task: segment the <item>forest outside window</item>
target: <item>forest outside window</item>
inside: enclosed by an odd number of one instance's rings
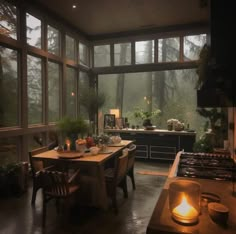
[[[71,60],[75,60],[75,42],[74,38],[70,37],[71,36],[66,35],[66,58]]]
[[[41,48],[41,20],[33,16],[28,13],[26,13],[26,17],[27,35],[27,43],[32,46],[39,48]]]
[[[141,41],[135,42],[135,64],[139,64],[154,63],[154,40],[149,40],[151,41]]]
[[[51,122],[55,122],[59,120],[60,108],[60,97],[59,93],[60,89],[60,65],[56,63],[52,62],[48,62],[48,121]]]
[[[174,37],[176,38],[171,38],[159,39],[158,42],[158,62],[175,62],[180,60],[180,38],[178,37]]]
[[[47,33],[48,52],[50,52],[51,53],[59,56],[60,54],[60,35],[59,30],[58,30],[55,28],[49,25],[48,24]]]
[[[42,59],[29,55],[27,57],[27,77],[28,97],[28,123],[31,124],[41,124],[43,121],[43,111],[42,90]]]
[[[99,75],[98,80],[98,86],[99,92],[104,92],[107,98],[105,104],[100,111],[99,130],[103,132],[103,123],[102,116],[108,113],[111,108],[119,108],[122,113],[122,117],[127,117],[130,124],[131,125],[142,127],[142,119],[135,118],[134,113],[136,109],[142,109],[149,112],[159,109],[162,110],[160,116],[151,122],[156,125],[157,129],[167,129],[167,120],[174,117],[197,131],[200,136],[203,132],[204,120],[196,111],[197,95],[196,97],[195,87],[197,79],[196,69],[184,69],[182,70],[172,70],[152,72],[129,73],[119,74]]]
[[[74,68],[68,67],[67,66],[66,73],[66,115],[71,117],[74,118],[76,117],[76,109],[77,111],[76,104],[76,94],[77,96],[76,87],[77,87],[76,82],[76,71]]]
[[[17,8],[14,6],[3,0],[0,3],[0,34],[4,35],[5,36],[10,37],[14,39],[17,39]]]
[[[15,126],[19,125],[19,106],[20,102],[19,98],[19,93],[18,62],[18,55],[17,51],[0,46],[0,127],[6,127]]]
[[[201,34],[199,35],[185,36],[184,39],[184,61],[197,60],[199,59],[199,55],[201,50],[203,46],[206,42],[206,34]]]
[[[89,51],[88,46],[80,42],[79,43],[79,63],[86,66],[89,66]]]
[[[98,46],[94,46],[94,67],[106,67],[111,65],[110,56],[110,45],[96,45]]]
[[[131,43],[121,43],[119,44],[114,44],[114,65],[117,66],[127,65],[131,65]]]

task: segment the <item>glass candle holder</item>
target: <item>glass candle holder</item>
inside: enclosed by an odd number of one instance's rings
[[[200,213],[201,189],[201,187],[199,183],[193,181],[183,180],[178,180],[171,183],[170,182],[169,191],[169,206],[171,214],[174,220],[180,223],[189,224],[193,224],[198,222],[198,217]]]

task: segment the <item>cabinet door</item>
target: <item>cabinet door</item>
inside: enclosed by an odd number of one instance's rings
[[[170,160],[172,161],[174,160],[179,147],[178,148],[179,142],[179,136],[175,135],[164,135],[158,134],[160,135],[153,135],[151,139],[150,140],[150,159],[166,160]]]
[[[148,159],[148,153],[149,155],[148,148],[149,148],[146,140],[143,134],[129,133],[121,133],[120,135],[122,139],[127,140],[134,140],[137,147],[136,152],[136,158]]]

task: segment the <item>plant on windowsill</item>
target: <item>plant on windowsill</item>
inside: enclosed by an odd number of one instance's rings
[[[140,108],[136,108],[134,113],[134,117],[137,118],[142,119],[143,121],[143,125],[145,129],[155,129],[152,126],[152,125],[151,121],[158,117],[160,115],[161,111],[158,109],[155,110],[150,112],[148,111],[144,111],[144,110]]]

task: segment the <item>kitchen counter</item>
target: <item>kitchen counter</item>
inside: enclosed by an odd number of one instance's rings
[[[179,153],[178,153],[171,169],[168,177],[161,194],[157,202],[147,228],[147,234],[174,233],[188,233],[211,234],[211,233],[218,234],[231,234],[236,233],[236,197],[232,195],[233,193],[233,185],[231,181],[219,181],[207,179],[203,179],[180,177],[176,177],[176,173],[178,165],[179,157]],[[229,215],[227,225],[223,226],[214,222],[209,215],[207,205],[203,203],[201,205],[201,213],[199,217],[199,223],[192,225],[185,225],[179,224],[172,219],[171,214],[169,208],[169,202],[168,189],[170,183],[180,179],[184,179],[199,182],[202,188],[202,193],[206,192],[215,194],[219,196],[222,204],[228,207],[229,211]]]
[[[174,131],[176,130],[169,131],[166,129],[156,129],[152,130],[138,129],[124,128],[126,129],[104,129],[104,132],[107,133],[133,133],[133,134],[137,133],[152,134],[169,135],[188,135],[195,136],[196,134],[196,132],[194,131]]]
[[[157,160],[170,161],[174,161],[177,152],[184,149],[186,151],[192,152],[193,146],[195,142],[196,138],[196,132],[180,131],[170,131],[163,129],[146,130],[142,129],[104,129],[105,133],[114,135],[119,134],[122,139],[135,141],[136,146],[137,144],[136,158],[147,160]]]

